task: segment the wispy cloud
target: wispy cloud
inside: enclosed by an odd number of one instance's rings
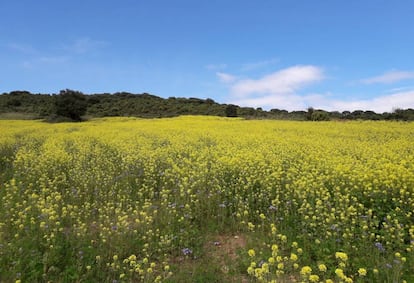
[[[77,38],[74,42],[64,45],[64,49],[70,52],[76,53],[78,54],[82,54],[97,50],[107,45],[108,43],[104,41],[96,40],[94,40],[88,37]]]
[[[47,67],[57,66],[61,64],[69,62],[73,58],[87,54],[91,54],[108,44],[103,41],[94,40],[88,37],[83,37],[77,39],[70,43],[58,45],[52,45],[42,49],[36,49],[30,45],[26,45],[13,43],[8,44],[9,48],[21,53],[22,58],[20,64],[21,67],[27,70],[32,70]]]
[[[10,43],[6,46],[10,49],[17,52],[25,54],[32,54],[36,53],[36,49],[33,46],[25,44],[14,43]]]
[[[379,76],[363,79],[361,81],[362,83],[367,84],[389,84],[401,81],[403,80],[414,79],[414,72],[408,71],[400,71],[394,70],[385,73]]]
[[[63,63],[67,61],[68,59],[68,57],[64,56],[46,56],[38,58],[38,61],[42,63],[53,64],[59,63]]]
[[[403,87],[398,87],[390,89],[385,90],[384,93],[394,93],[412,90],[414,90],[414,86],[401,86]]]
[[[224,83],[231,83],[237,80],[237,77],[230,74],[225,73],[221,72],[217,72],[216,74],[220,81]]]
[[[242,65],[241,70],[244,71],[250,71],[260,69],[269,66],[279,63],[280,60],[277,58],[272,58],[272,59],[255,62],[247,63]]]
[[[209,64],[204,67],[208,70],[214,71],[221,70],[222,70],[227,68],[227,64],[221,63],[219,64]]]
[[[236,97],[242,97],[246,98],[251,96],[262,97],[269,95],[283,95],[294,94],[296,90],[304,87],[309,84],[322,80],[324,77],[322,69],[318,67],[310,65],[300,66],[302,65],[287,68],[270,74],[258,79],[249,79],[239,80],[231,86],[231,94]]]
[[[41,57],[31,58],[33,59],[23,61],[22,66],[23,68],[28,69],[33,69],[40,66],[51,66],[66,63],[70,59],[66,56],[39,56]]]

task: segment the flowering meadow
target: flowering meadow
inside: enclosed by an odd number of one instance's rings
[[[414,124],[398,122],[310,122],[241,120],[228,118],[187,116],[167,119],[106,118],[80,123],[49,124],[39,121],[0,120],[0,282],[368,282],[414,282]],[[227,244],[237,239],[238,246]]]

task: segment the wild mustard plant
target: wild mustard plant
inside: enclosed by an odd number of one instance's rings
[[[206,235],[241,234],[248,240],[238,259],[243,265],[240,275],[267,282],[297,280],[312,282],[400,282],[413,280],[414,250],[414,124],[394,122],[337,122],[311,123],[280,121],[251,121],[212,117],[179,117],[168,119],[103,118],[83,123],[46,124],[39,121],[0,121],[0,278],[6,282],[67,281],[140,282],[160,282],[173,279],[176,272],[204,256]]]

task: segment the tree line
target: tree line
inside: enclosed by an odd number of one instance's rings
[[[14,91],[0,95],[0,114],[11,113],[18,113],[31,115],[31,117],[42,119],[53,122],[64,121],[81,121],[90,117],[129,116],[151,118],[173,117],[183,115],[203,115],[233,117],[241,117],[249,119],[272,119],[295,120],[325,121],[330,120],[393,120],[414,121],[414,109],[396,109],[391,112],[377,113],[373,111],[365,111],[361,110],[340,112],[336,111],[329,112],[321,109],[308,108],[307,111],[290,111],[278,109],[265,110],[261,108],[243,107],[231,104],[220,104],[211,99],[171,97],[166,99],[146,93],[136,94],[125,92],[93,94],[87,95],[75,90],[65,89],[56,94],[33,94],[27,91]]]

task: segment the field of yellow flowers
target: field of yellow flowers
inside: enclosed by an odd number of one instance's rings
[[[104,118],[81,123],[48,124],[40,121],[0,121],[0,282],[361,282],[414,282],[414,124],[395,122],[321,122],[261,121],[189,116],[168,119]],[[239,241],[232,249],[225,241]]]

